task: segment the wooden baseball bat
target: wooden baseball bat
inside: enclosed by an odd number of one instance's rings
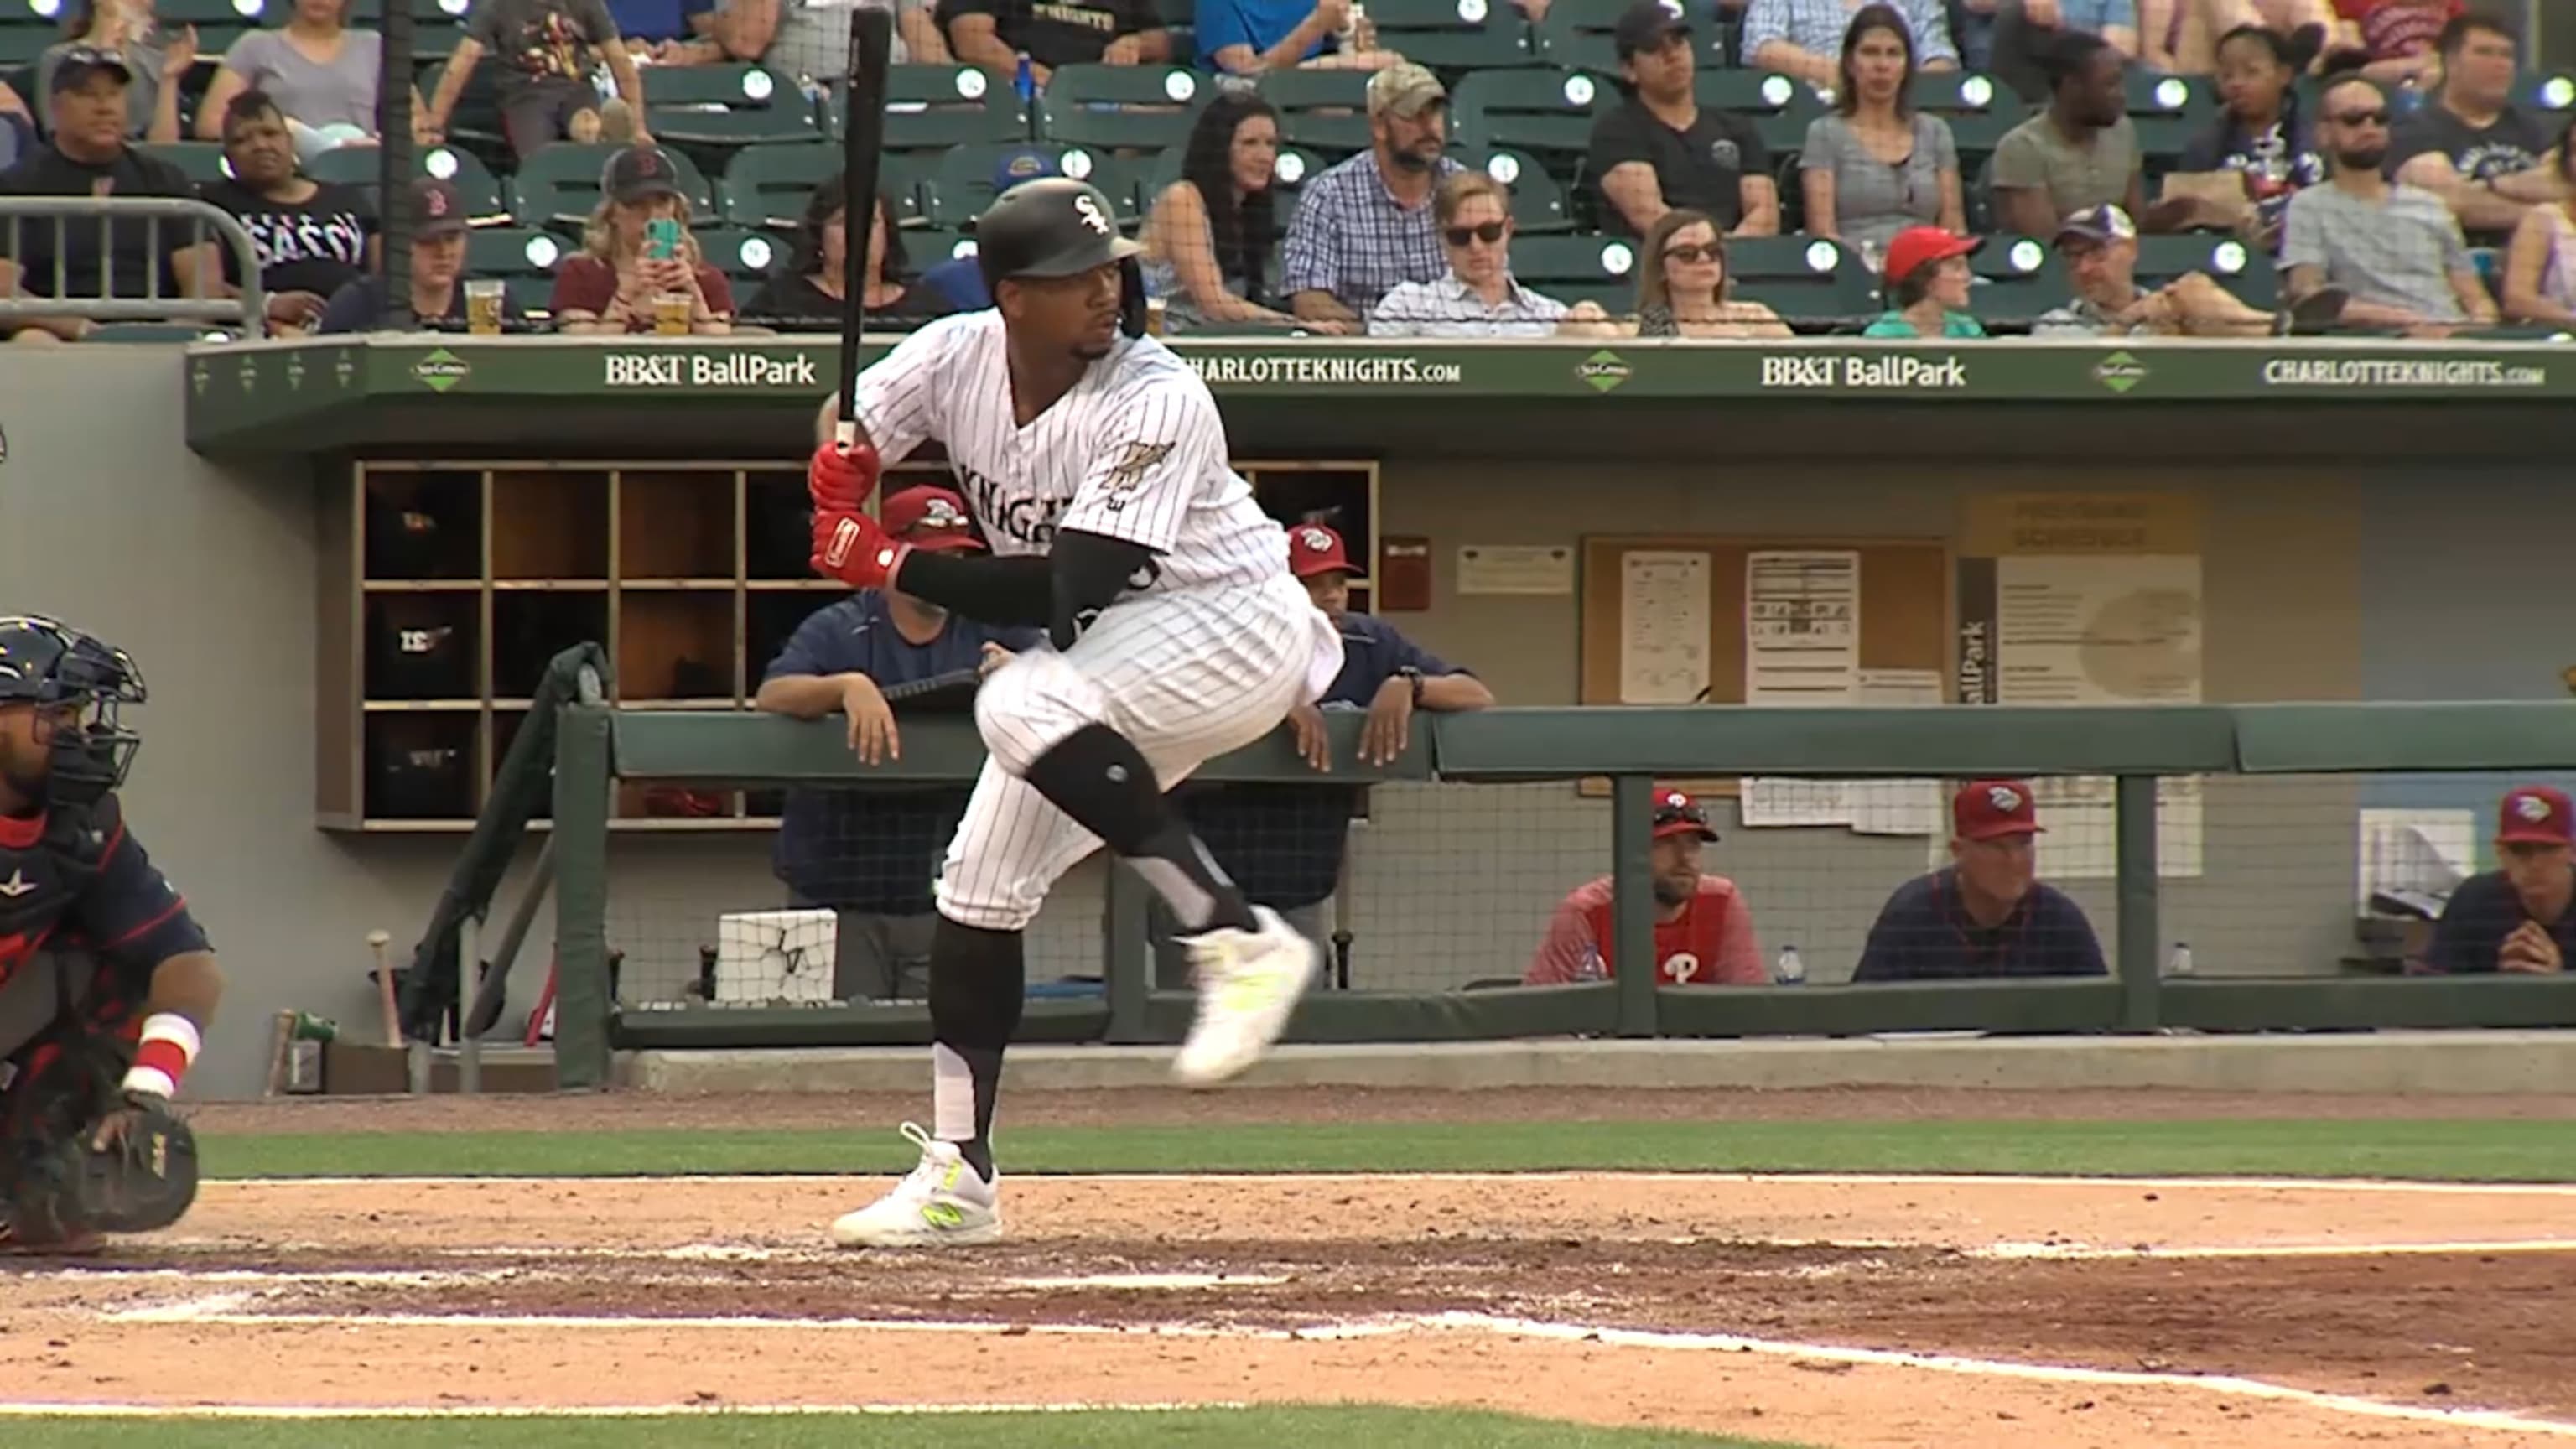
[[[838,356],[840,370],[837,442],[844,452],[855,446],[857,431],[855,403],[861,338],[866,321],[864,272],[870,231],[876,224],[893,17],[891,8],[862,7],[852,15],[844,114],[843,163],[849,224]]]
[[[369,932],[367,942],[373,955],[384,1042],[389,1047],[404,1046],[404,1037],[399,1017],[396,991],[389,962],[388,949],[391,938],[389,932],[379,929]]]

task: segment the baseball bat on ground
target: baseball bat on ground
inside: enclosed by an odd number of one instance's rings
[[[893,19],[892,7],[861,6],[852,15],[843,143],[843,160],[848,210],[845,222],[847,236],[838,359],[840,368],[836,442],[845,453],[857,443],[856,394],[859,352],[865,324],[866,261],[870,234],[878,219],[878,194]]]
[[[388,948],[391,938],[388,931],[377,929],[369,933],[367,939],[373,958],[385,1045],[398,1048],[404,1044],[396,992],[389,963]]]

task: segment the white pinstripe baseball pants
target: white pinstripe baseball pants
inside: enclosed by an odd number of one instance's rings
[[[1106,724],[1135,744],[1167,791],[1210,758],[1244,747],[1276,728],[1294,705],[1315,698],[1340,668],[1340,636],[1297,581],[1283,573],[1263,585],[1161,593],[1113,605],[1068,651],[1036,650],[1020,655],[983,683],[974,713],[990,754],[946,854],[935,892],[939,911],[962,924],[993,930],[1025,930],[1055,882],[1103,844],[1020,778],[1052,746],[1089,724]]]

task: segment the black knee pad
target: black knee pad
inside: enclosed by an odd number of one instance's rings
[[[961,924],[943,915],[936,922],[929,972],[929,1004],[936,1040],[958,1047],[999,1049],[1008,1045],[1020,1021],[1025,993],[1024,942],[1022,932],[993,930]]]
[[[1107,725],[1091,724],[1073,732],[1041,755],[1025,772],[1025,781],[1072,819],[1101,838],[1114,854],[1131,857],[1143,853],[1157,830],[1171,819],[1151,766],[1132,742]]]

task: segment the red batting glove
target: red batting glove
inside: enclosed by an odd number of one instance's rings
[[[860,589],[885,587],[897,572],[910,546],[891,539],[873,518],[853,510],[825,507],[816,509],[812,527],[811,565],[817,573]]]
[[[813,452],[808,469],[809,495],[817,511],[832,509],[857,513],[876,489],[881,472],[881,460],[871,445],[862,442],[845,454],[834,442],[826,442]]]

